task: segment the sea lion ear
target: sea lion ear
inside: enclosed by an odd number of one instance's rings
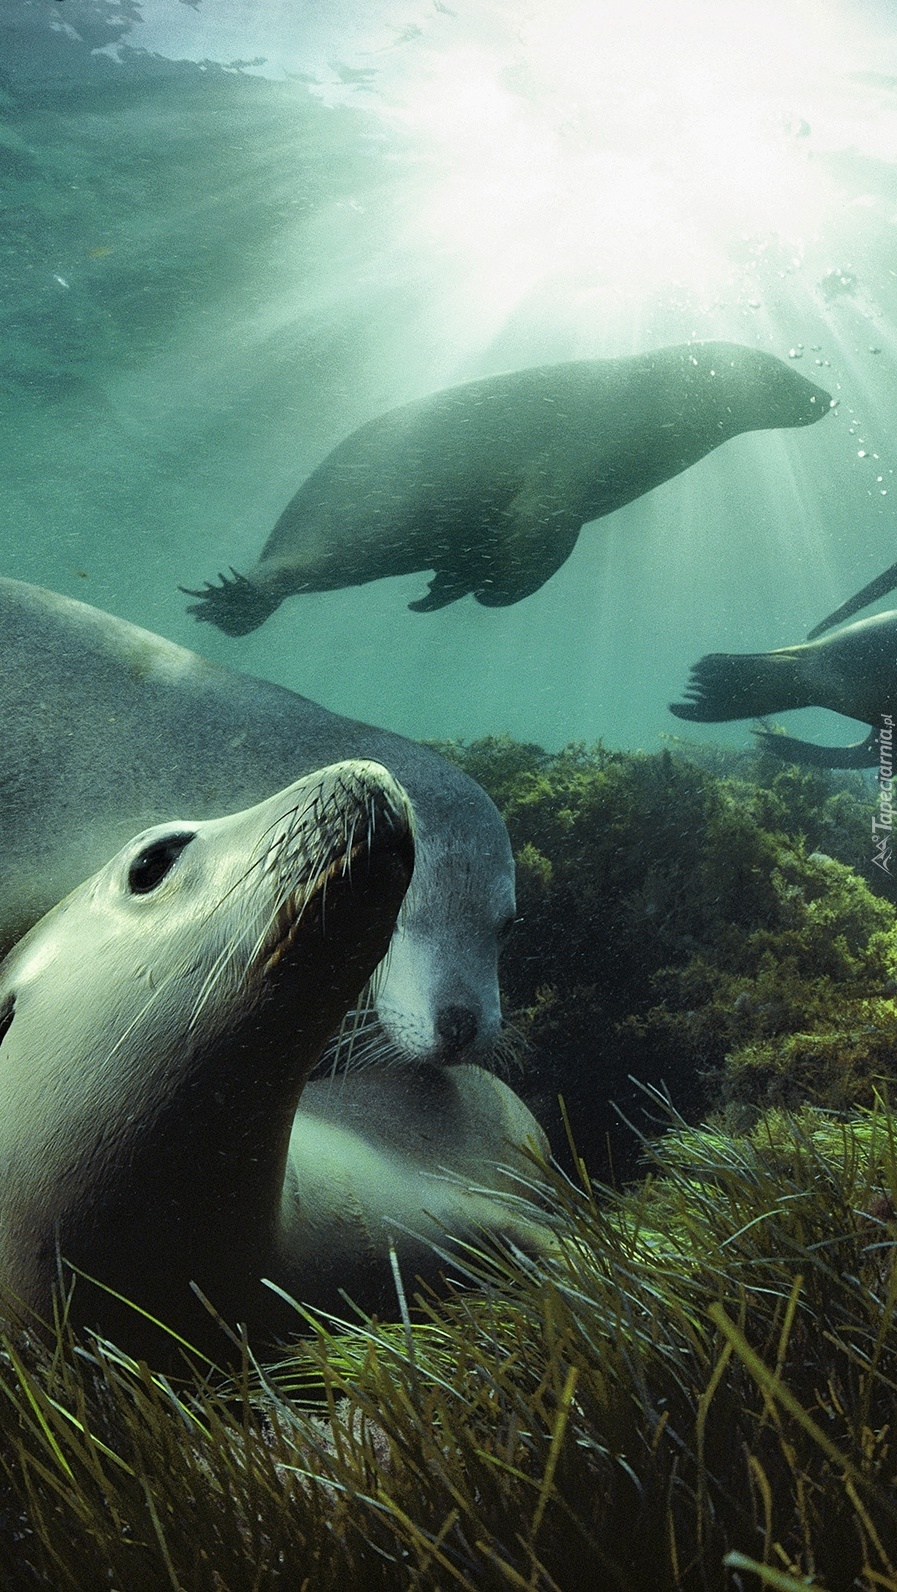
[[[8,994],[0,1005],[0,1044],[1,1046],[11,1026],[15,1011],[15,998],[14,994]]]

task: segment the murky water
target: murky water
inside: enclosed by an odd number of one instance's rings
[[[285,684],[336,709],[418,737],[473,736],[502,731],[555,748],[572,738],[648,748],[682,729],[666,708],[703,652],[786,646],[897,555],[894,406],[897,377],[897,35],[884,6],[700,5],[565,3],[289,4],[276,0],[3,0],[0,10],[2,256],[3,572],[86,600],[236,667]],[[278,515],[312,469],[356,427],[391,408],[454,384],[535,364],[627,356],[696,338],[735,341],[773,353],[835,396],[837,409],[811,429],[750,431],[583,531],[571,557],[540,590],[507,608],[483,608],[470,595],[432,614],[405,606],[426,591],[427,572],[288,599],[263,626],[240,640],[194,622],[178,589],[254,563]],[[854,727],[821,712],[787,721],[797,734],[850,741]],[[696,727],[695,736],[747,743],[748,725]]]

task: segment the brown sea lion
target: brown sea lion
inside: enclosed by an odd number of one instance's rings
[[[728,439],[748,430],[811,425],[827,413],[832,399],[788,365],[764,351],[732,343],[694,342],[628,358],[559,363],[474,381],[404,405],[363,425],[335,448],[307,479],[279,518],[254,568],[196,589],[180,588],[198,600],[188,611],[235,637],[257,628],[288,596],[361,584],[382,578],[433,569],[429,594],[408,606],[419,612],[437,610],[471,592],[485,606],[510,605],[538,590],[570,556],[583,525],[606,515],[681,472]]]

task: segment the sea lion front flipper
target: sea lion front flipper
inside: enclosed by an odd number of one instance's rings
[[[819,746],[791,737],[768,731],[754,731],[759,748],[778,758],[804,765],[836,769],[858,769],[878,766],[880,757],[877,731],[873,730],[865,740],[845,747],[829,747]]]
[[[429,592],[427,596],[408,603],[408,609],[418,612],[429,612],[438,610],[463,597],[471,590],[471,580],[469,574],[449,569],[437,570],[429,584]]]
[[[829,629],[841,623],[866,606],[884,596],[897,587],[897,564],[893,564],[813,628],[808,634],[807,639],[812,641]]]
[[[534,503],[532,493],[522,493],[510,505],[505,522],[495,536],[492,553],[486,564],[486,573],[473,589],[476,600],[484,606],[509,606],[538,591],[564,564],[574,549],[582,524],[580,517],[572,517],[567,510],[547,511],[544,503]]]
[[[208,581],[202,589],[177,588],[184,593],[200,600],[191,605],[187,609],[199,622],[210,622],[229,636],[245,635],[261,625],[279,605],[279,600],[272,600],[248,579],[231,567],[231,579],[219,572],[219,585]]]

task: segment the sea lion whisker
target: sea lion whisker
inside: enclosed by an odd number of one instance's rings
[[[513,1070],[520,1074],[524,1070],[526,1054],[532,1050],[532,1045],[512,1022],[505,1021],[495,1040],[491,1057],[492,1068],[497,1074],[506,1078]]]
[[[378,1059],[388,1059],[390,1052],[388,1044],[380,1030],[379,1034],[366,1036],[363,1042],[356,1043],[352,1037],[346,1043],[340,1038],[335,1046],[329,1070],[333,1075],[364,1070]]]
[[[272,972],[295,943],[302,927],[303,917],[313,899],[320,897],[323,926],[328,883],[344,873],[348,852],[371,843],[366,821],[364,839],[354,846],[359,815],[356,809],[348,822],[334,790],[322,807],[319,789],[306,802],[292,804],[263,830],[263,841],[233,883],[209,906],[201,921],[205,927],[232,902],[236,902],[242,920],[230,925],[229,934],[219,948],[193,998],[188,1027],[195,1029],[226,976],[238,969],[235,986],[261,963],[262,977]],[[314,845],[303,845],[301,863],[297,853],[292,853],[288,879],[282,882],[282,892],[259,929],[245,887],[258,869],[266,870],[271,834],[282,829],[282,848],[311,822]],[[125,1041],[135,1025],[145,1021],[154,1004],[165,996],[167,987],[178,983],[189,973],[192,957],[186,956],[170,969],[165,979],[154,988],[119,1042]],[[339,837],[321,835],[323,813],[339,819],[343,833]],[[359,1014],[371,1005],[372,975],[355,1010]],[[365,816],[368,820],[374,804],[365,799]],[[300,870],[307,876],[296,878]]]
[[[384,1042],[385,1037],[374,1007],[374,985],[376,976],[380,971],[379,966],[374,976],[370,978],[361,993],[357,1005],[346,1013],[337,1031],[328,1042],[322,1057],[321,1072],[331,1071],[336,1072],[356,1065],[358,1055],[366,1056],[372,1047],[380,1047]]]

